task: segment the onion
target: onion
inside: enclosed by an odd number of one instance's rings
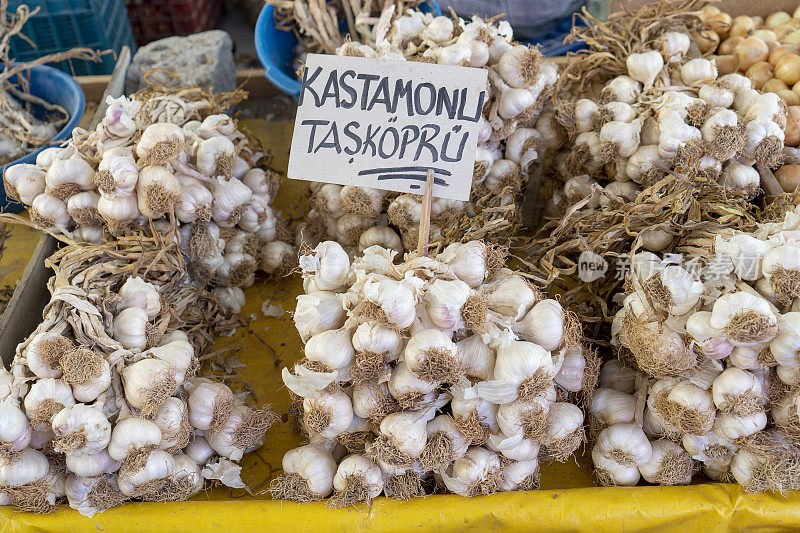
[[[777,61],[782,57],[788,54],[797,54],[800,49],[797,45],[789,45],[784,43],[772,50],[769,55],[768,60],[772,65],[776,65]]]
[[[734,55],[729,55],[713,56],[712,60],[713,59],[717,67],[718,73],[719,76],[738,72],[737,71],[737,61]]]
[[[701,33],[695,32],[691,33],[691,40],[695,43],[702,54],[713,52],[718,46],[721,40],[718,33],[709,31],[705,31]]]
[[[733,19],[729,32],[729,37],[733,37],[736,36],[744,38],[748,36],[751,32],[755,31],[757,27],[754,20],[750,17],[745,15],[740,15]]]
[[[764,92],[772,92],[777,93],[780,91],[785,90],[789,88],[784,82],[777,78],[772,78],[763,85],[761,90]]]
[[[795,45],[800,44],[800,30],[796,30],[786,36],[783,40],[783,44],[791,44]]]
[[[788,193],[794,192],[800,184],[800,165],[792,164],[788,164],[781,167],[775,171],[775,176],[784,191]]]
[[[730,37],[721,43],[717,51],[718,54],[725,55],[733,54],[735,48],[745,39],[739,35],[734,37]]]
[[[799,81],[800,81],[800,55],[792,54],[787,54],[777,60],[774,67],[775,77],[779,79],[788,85],[793,85]]]
[[[751,81],[754,89],[761,90],[766,82],[773,78],[773,67],[765,61],[761,61],[754,64],[747,70],[745,74]]]
[[[784,11],[776,11],[767,16],[765,20],[765,24],[768,28],[773,29],[785,24],[791,20],[792,16],[788,13]]]
[[[776,91],[776,94],[789,106],[797,106],[800,102],[800,98],[794,91],[787,89]]]
[[[769,49],[766,43],[762,40],[755,37],[749,37],[742,40],[734,49],[734,54],[739,61],[740,70],[747,70],[753,65],[759,62],[763,62],[769,57]]]
[[[794,105],[788,107],[787,114],[787,124],[784,130],[785,134],[785,145],[790,146],[796,146],[800,145],[800,106]]]

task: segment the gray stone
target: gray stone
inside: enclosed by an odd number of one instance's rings
[[[229,33],[219,30],[214,30],[183,37],[170,37],[150,43],[138,49],[126,74],[126,93],[129,94],[147,85],[142,75],[150,69],[159,69],[176,74],[177,78],[169,76],[162,72],[154,73],[150,78],[169,87],[184,86],[198,86],[208,88],[217,93],[233,91],[236,87],[236,75],[233,57],[233,43]]]

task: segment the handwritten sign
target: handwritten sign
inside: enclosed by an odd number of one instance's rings
[[[306,61],[288,168],[288,178],[357,186],[420,194],[424,191],[427,169],[434,171],[433,196],[465,201],[469,199],[480,118],[486,97],[486,70],[416,62],[309,54]]]

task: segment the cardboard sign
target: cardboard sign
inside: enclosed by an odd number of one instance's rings
[[[288,178],[423,194],[425,187],[427,169],[434,170],[433,196],[465,201],[469,199],[481,112],[486,98],[486,70],[416,62],[309,54],[306,60],[288,167]]]

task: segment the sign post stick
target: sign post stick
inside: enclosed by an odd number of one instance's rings
[[[431,208],[434,180],[434,172],[431,168],[427,170],[425,191],[422,202],[421,216],[419,229],[417,255],[419,258],[428,254],[430,226]]]

